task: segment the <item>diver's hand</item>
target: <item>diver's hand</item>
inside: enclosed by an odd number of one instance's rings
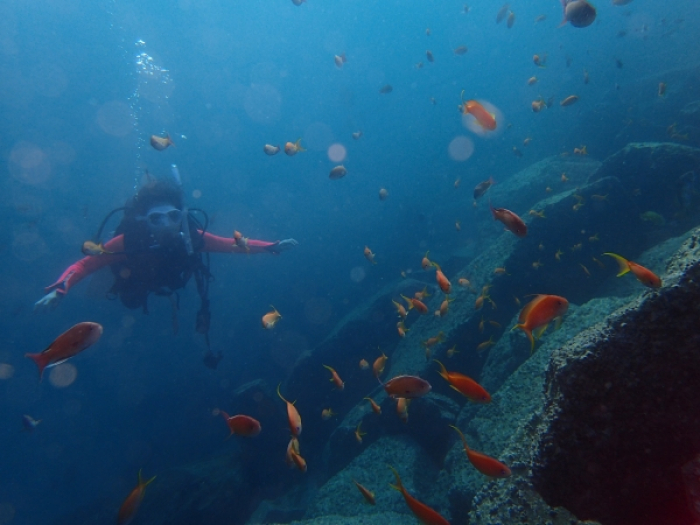
[[[34,312],[48,313],[56,308],[60,302],[62,295],[57,292],[57,290],[53,290],[47,294],[39,300],[34,304]]]
[[[291,238],[289,239],[281,240],[268,247],[268,250],[274,253],[279,253],[291,249],[299,244],[295,239]]]

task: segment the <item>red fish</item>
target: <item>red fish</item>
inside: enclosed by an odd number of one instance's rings
[[[494,113],[489,113],[480,103],[475,100],[470,100],[462,105],[462,112],[466,114],[471,114],[482,128],[491,131],[496,130],[497,124]]]
[[[374,505],[376,504],[375,497],[374,493],[370,491],[365,487],[356,481],[352,480],[365,499],[369,504]]]
[[[414,308],[422,314],[428,313],[428,308],[423,302],[416,298],[409,298],[402,295],[402,298],[407,302],[409,310]]]
[[[518,319],[519,323],[513,329],[518,328],[524,331],[531,343],[531,350],[534,350],[534,340],[532,331],[540,327],[544,327],[555,318],[563,316],[568,309],[568,301],[563,297],[555,295],[546,295],[538,295],[522,309]]]
[[[525,237],[527,234],[527,227],[520,217],[511,211],[503,208],[493,208],[490,203],[490,209],[495,220],[497,220],[503,223],[506,230],[510,231],[519,237]]]
[[[332,376],[330,380],[330,381],[334,383],[337,389],[342,391],[344,388],[344,383],[341,379],[337,372],[331,367],[326,365],[322,366],[327,369],[331,372]]]
[[[398,473],[394,468],[390,466],[396,478],[396,485],[389,485],[394,489],[401,492],[409,508],[420,521],[425,525],[450,525],[447,520],[434,510],[410,495],[403,486],[401,479]]]
[[[511,474],[509,467],[497,460],[491,457],[479,452],[471,450],[468,446],[465,438],[462,432],[457,427],[449,425],[458,432],[463,443],[463,447],[469,460],[476,469],[483,474],[495,478],[501,478],[510,476]]]
[[[420,377],[407,375],[401,375],[393,378],[383,384],[385,390],[390,397],[402,397],[407,399],[411,399],[421,397],[431,391],[431,387],[430,383]]]
[[[301,434],[302,430],[302,425],[301,418],[297,410],[294,406],[293,402],[291,403],[288,401],[281,395],[280,390],[281,382],[277,388],[277,392],[279,397],[286,403],[287,407],[288,422],[289,426],[292,436],[297,437]]]
[[[631,272],[641,283],[650,288],[659,288],[663,285],[661,279],[651,271],[644,267],[613,253],[607,252],[603,254],[612,257],[618,262],[620,272],[616,275],[619,277]]]
[[[118,515],[118,525],[127,525],[131,523],[144,497],[146,486],[152,482],[155,478],[155,476],[144,482],[141,476],[141,471],[138,472],[138,483],[125,500],[120,508]]]
[[[83,351],[99,340],[103,332],[103,328],[100,324],[92,322],[82,322],[75,325],[60,335],[42,352],[33,354],[28,353],[24,356],[33,360],[39,369],[40,379],[43,377],[43,372],[46,367],[61,363]]]
[[[441,270],[440,266],[436,263],[433,262],[432,264],[436,269],[436,280],[440,288],[445,294],[449,294],[451,291],[451,284],[444,274]]]
[[[261,426],[258,420],[246,415],[241,415],[229,416],[225,411],[221,410],[220,413],[225,420],[230,430],[230,435],[229,437],[235,434],[247,437],[255,437],[261,432]]]
[[[439,373],[450,385],[452,388],[466,397],[472,402],[481,403],[489,403],[491,400],[489,393],[480,385],[468,376],[455,372],[448,372],[443,364],[439,360],[433,360],[440,365],[441,369]]]

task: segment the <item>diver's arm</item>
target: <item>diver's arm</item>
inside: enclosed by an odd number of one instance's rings
[[[207,252],[234,253],[274,253],[274,246],[278,243],[257,240],[247,239],[246,246],[239,246],[234,238],[229,238],[217,236],[205,231],[203,238],[204,238],[204,246],[202,251]],[[197,232],[201,235],[201,231]]]
[[[124,259],[127,256],[123,253],[124,249],[123,235],[118,235],[104,244],[104,250],[111,253],[103,253],[99,255],[85,257],[70,265],[62,274],[57,281],[45,289],[50,292],[54,290],[60,295],[65,295],[71,287],[87,276],[104,267]]]

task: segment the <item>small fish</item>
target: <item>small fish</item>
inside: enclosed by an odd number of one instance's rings
[[[662,282],[660,278],[650,270],[636,263],[627,260],[623,257],[613,253],[607,252],[603,254],[612,257],[618,262],[619,270],[617,277],[620,277],[630,272],[644,285],[651,288],[659,288],[662,286]]]
[[[441,331],[441,332],[436,336],[431,337],[425,341],[422,341],[421,344],[425,347],[429,348],[443,341],[445,336],[444,332]]]
[[[426,36],[431,36],[431,30],[430,28],[426,28],[426,32],[425,30]]]
[[[455,221],[455,228],[457,231],[461,231],[461,222],[459,221]]]
[[[401,397],[397,398],[396,411],[398,416],[404,423],[408,423],[408,408],[410,401],[412,400]]]
[[[89,256],[96,256],[104,254],[112,254],[113,252],[108,251],[104,249],[104,247],[102,243],[97,244],[93,242],[88,240],[83,243],[81,251],[84,255]]]
[[[527,84],[531,86],[532,85],[536,84],[538,82],[538,78],[535,76],[533,76],[528,79]]]
[[[434,58],[433,53],[429,50],[427,50],[426,53],[426,57],[428,61],[432,63],[434,62]]]
[[[465,278],[459,278],[458,280],[458,284],[462,287],[467,288],[471,288],[471,284],[469,280]]]
[[[568,22],[574,27],[579,28],[583,28],[592,24],[596,17],[596,9],[589,3],[585,0],[560,0],[563,8],[563,19],[560,25],[560,27],[564,25]]]
[[[358,140],[362,137],[363,133],[361,130],[352,133],[352,137],[354,140]]]
[[[399,321],[396,326],[397,327],[397,331],[400,337],[403,338],[405,337],[406,333],[409,329],[405,327],[404,323],[403,321]]]
[[[666,83],[662,82],[660,82],[658,86],[658,96],[663,98],[666,92]]]
[[[502,328],[500,324],[500,323],[497,322],[492,320],[489,320],[489,324],[490,324],[495,327],[495,328],[500,329]]]
[[[427,307],[421,300],[414,298],[409,298],[402,295],[402,298],[407,302],[409,311],[414,308],[421,314],[425,314],[429,311]]]
[[[575,244],[577,245],[572,246],[571,251],[574,252],[581,251],[582,247],[582,243]]]
[[[398,315],[402,318],[406,318],[407,314],[407,312],[404,306],[398,302],[393,300],[392,301],[397,311]]]
[[[505,267],[498,267],[493,270],[494,275],[509,275]]]
[[[293,142],[286,142],[284,149],[285,153],[289,156],[294,156],[299,152],[303,152],[307,150],[300,145],[302,140],[300,137],[296,142],[292,143]]]
[[[532,263],[532,267],[536,270],[543,266],[545,264],[541,263],[539,260]]]
[[[589,82],[589,74],[588,70],[584,69],[583,72],[583,80],[584,84],[588,84]]]
[[[499,10],[496,17],[496,23],[498,24],[502,22],[506,17],[508,13],[509,9],[509,3],[505,3]]]
[[[490,204],[489,204],[491,212],[495,220],[502,222],[504,225],[506,230],[510,231],[518,237],[525,237],[527,234],[527,227],[521,218],[511,211],[503,208],[495,208]]]
[[[329,178],[333,180],[336,180],[344,177],[347,173],[347,169],[342,165],[338,165],[333,168],[332,169],[329,174]]]
[[[448,314],[449,307],[449,303],[453,301],[453,299],[447,298],[441,303],[440,309],[435,313],[441,317],[443,317]]]
[[[141,476],[141,470],[139,470],[138,477],[138,484],[131,492],[124,501],[119,510],[118,517],[118,525],[126,525],[131,523],[145,495],[145,487],[155,480],[155,476],[144,482]]]
[[[555,295],[551,295],[539,294],[524,307],[519,315],[518,322],[513,328],[517,328],[524,331],[531,343],[531,351],[534,351],[534,339],[532,333],[533,330],[545,326],[555,318],[563,316],[568,309],[568,301],[563,297]]]
[[[460,46],[459,46],[453,50],[454,54],[458,55],[462,55],[466,54],[468,50],[467,46],[462,45]]]
[[[288,452],[290,452],[290,458],[293,464],[297,469],[303,473],[307,472],[307,464],[303,457],[292,449]],[[304,1],[306,0],[299,0]],[[297,0],[292,0],[295,1]]]
[[[238,231],[234,229],[233,236],[234,242],[234,246],[241,248],[247,252],[250,250],[248,243],[249,239],[245,237]]]
[[[40,353],[26,353],[25,357],[32,359],[38,367],[40,378],[41,379],[45,368],[62,363],[72,357],[88,348],[99,340],[103,332],[103,328],[100,324],[92,322],[82,322],[75,325],[60,335],[44,350]]]
[[[600,240],[598,234],[596,233],[595,235],[591,236],[588,238],[589,242],[597,242]]]
[[[154,135],[150,136],[150,143],[153,148],[159,151],[162,151],[166,149],[170,146],[175,146],[170,137],[167,133],[165,138]]]
[[[367,434],[366,433],[361,431],[361,421],[357,426],[355,432],[354,430],[354,435],[357,442],[361,444],[363,441],[363,436]]]
[[[342,391],[344,388],[344,383],[341,379],[337,372],[331,367],[324,364],[322,366],[330,371],[332,376],[330,380],[330,381],[334,383],[337,389]]]
[[[602,195],[596,194],[591,195],[591,197],[593,200],[600,201],[606,201],[607,199],[609,194]]]
[[[382,94],[387,94],[392,92],[393,91],[393,87],[389,84],[387,84],[380,88],[379,93]]]
[[[241,415],[229,416],[225,411],[221,410],[220,413],[228,425],[230,432],[229,437],[235,434],[247,437],[256,437],[261,431],[261,426],[259,421],[247,415]]]
[[[605,267],[604,263],[601,262],[601,261],[594,257],[592,257],[592,259],[599,267],[604,269]]]
[[[272,156],[278,154],[280,150],[280,149],[279,145],[275,146],[269,144],[265,144],[263,149],[264,153],[270,156]]]
[[[359,483],[353,479],[353,482],[368,503],[372,505],[376,504],[375,500],[375,496],[373,492],[369,491],[369,490]]]
[[[277,388],[277,393],[281,400],[285,402],[287,407],[288,423],[290,430],[292,436],[296,438],[301,434],[302,430],[302,421],[299,413],[294,405],[294,402],[290,402],[281,395],[280,390],[281,382]]]
[[[322,420],[327,420],[337,414],[333,412],[331,408],[325,408],[327,409],[323,409],[321,414]]]
[[[586,266],[581,263],[579,263],[579,264],[586,275],[587,275],[590,279],[591,275],[589,271]]]
[[[293,468],[295,466],[295,462],[293,461],[292,454],[300,455],[300,447],[299,440],[295,436],[291,436],[290,440],[287,447],[286,454],[286,462],[289,466]]]
[[[456,345],[455,345],[446,351],[447,358],[451,358],[457,353],[459,353],[460,352],[456,350]]]
[[[424,64],[423,63],[422,61],[415,64],[416,69],[422,69]]]
[[[495,182],[492,176],[488,180],[480,182],[474,189],[473,196],[476,201],[483,196],[490,188]]]
[[[385,368],[386,362],[388,358],[382,351],[382,355],[375,360],[373,364],[373,371],[375,378],[379,379]]]
[[[491,132],[497,128],[497,124],[495,114],[488,112],[484,106],[475,100],[470,100],[460,105],[462,114],[469,114],[473,116],[480,127]]]
[[[575,103],[580,99],[577,95],[570,95],[564,99],[560,102],[560,106],[566,107],[571,105]]]
[[[423,270],[427,270],[432,267],[432,263],[428,258],[429,251],[427,251],[421,261],[421,266]]]
[[[579,148],[573,148],[575,149],[573,151],[574,155],[584,156],[588,155],[587,149],[587,145],[583,145]]]
[[[538,23],[543,21],[546,20],[547,16],[543,14],[536,16],[534,23]]]
[[[390,486],[402,494],[409,508],[421,523],[428,525],[449,525],[449,522],[437,512],[423,503],[416,499],[407,492],[402,483],[399,474],[394,468],[390,466],[396,478],[396,485],[391,484]]]
[[[393,378],[382,384],[386,392],[390,397],[402,397],[408,399],[412,399],[424,396],[430,392],[432,387],[429,382],[417,376],[401,375]]]
[[[565,254],[559,249],[558,249],[554,256],[557,261],[561,261],[561,255]]]
[[[369,369],[369,364],[365,359],[361,359],[359,363],[359,366],[361,370],[365,370]]]
[[[540,211],[535,210],[531,210],[527,213],[531,216],[539,218],[544,219],[546,218],[544,210],[538,210]]]
[[[471,401],[477,403],[489,403],[491,400],[489,393],[480,385],[468,376],[455,372],[448,372],[443,364],[437,360],[433,360],[440,365],[441,370],[438,373],[449,383],[451,388],[468,398]]]
[[[445,294],[449,294],[451,291],[451,284],[442,271],[439,265],[433,262],[432,264],[436,269],[436,281],[440,288]]]
[[[532,101],[531,106],[532,111],[536,113],[538,113],[542,111],[542,109],[547,109],[547,105],[545,101],[541,98],[536,100]]]
[[[509,29],[513,27],[515,20],[515,15],[513,11],[510,11],[507,20],[507,28],[509,28]]]
[[[547,60],[546,54],[544,57],[540,57],[538,54],[534,54],[536,55],[533,55],[533,62],[537,67],[541,68],[545,68],[546,66],[546,58]]]
[[[523,146],[527,147],[532,140],[532,138],[530,137],[526,137],[523,141]]]
[[[513,154],[517,157],[520,158],[524,155],[523,154],[516,146],[513,146],[512,149]]]
[[[484,350],[491,346],[495,345],[496,344],[492,337],[491,336],[488,340],[483,342],[478,345],[477,346],[476,350],[479,352]]]
[[[337,68],[341,69],[343,66],[347,61],[346,57],[344,52],[340,55],[334,55],[334,62]]]
[[[460,188],[459,187],[461,182],[461,178],[456,178],[453,184],[453,187],[456,189]]]
[[[29,415],[22,415],[22,422],[24,430],[28,432],[32,432],[42,421],[35,419]]]
[[[379,197],[380,201],[384,201],[388,198],[389,194],[388,190],[384,188],[381,188],[379,191]]]
[[[569,181],[569,179],[566,174],[566,172],[563,172],[560,178],[561,182],[565,183]]]
[[[276,325],[278,321],[282,318],[281,314],[278,312],[274,306],[270,305],[273,311],[267,313],[261,317],[261,321],[263,328],[268,329],[273,329]]]
[[[368,246],[365,246],[363,252],[366,259],[372,264],[377,264],[375,260],[375,255],[370,249]]]
[[[477,470],[483,474],[495,478],[501,478],[511,476],[511,470],[506,465],[491,457],[476,451],[471,450],[468,446],[465,438],[462,432],[457,427],[449,425],[458,432],[463,443],[463,447],[468,459]]]
[[[380,415],[381,413],[381,408],[372,398],[368,397],[364,397],[363,399],[368,400],[370,403],[372,409],[375,414]]]

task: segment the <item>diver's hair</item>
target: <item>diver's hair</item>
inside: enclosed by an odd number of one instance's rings
[[[137,215],[145,215],[152,206],[160,204],[170,204],[178,209],[182,210],[184,205],[183,198],[183,193],[180,186],[177,185],[172,181],[166,179],[150,182],[141,187],[136,195],[133,199],[133,208]]]

